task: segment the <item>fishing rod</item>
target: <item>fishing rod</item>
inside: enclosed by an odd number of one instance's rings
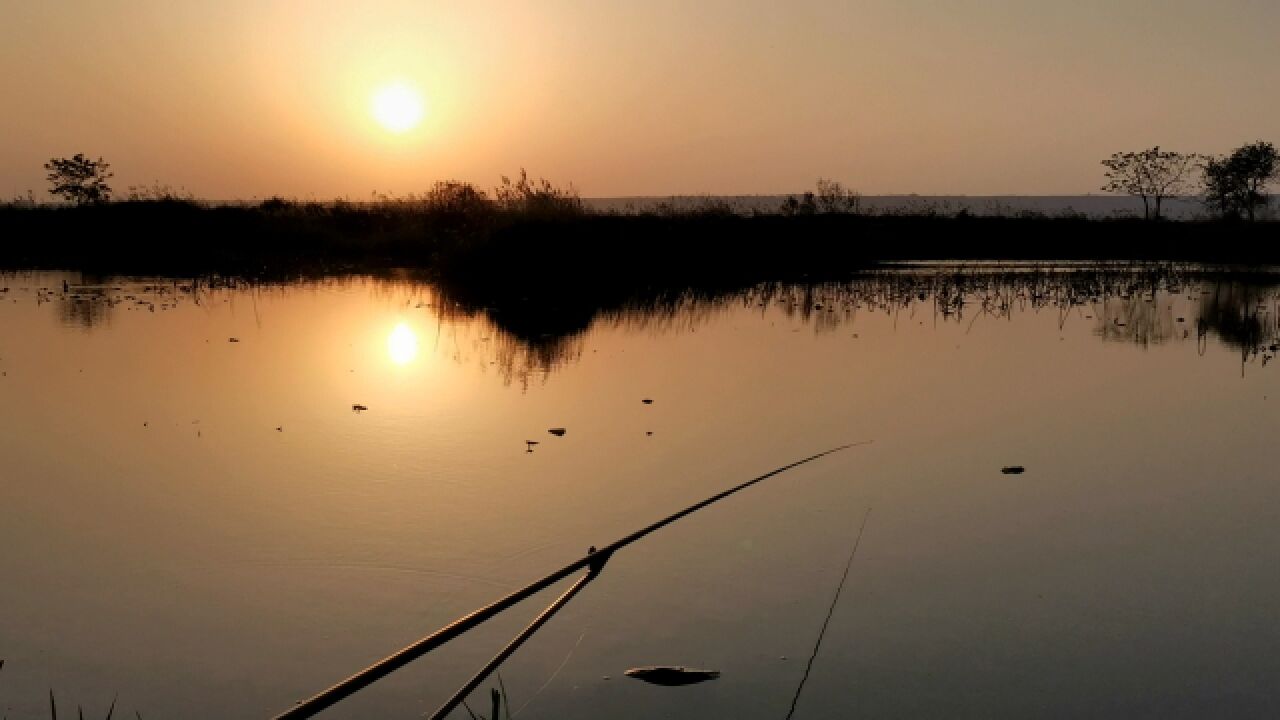
[[[458,619],[287,710],[275,716],[274,720],[295,720],[312,717],[353,694],[488,620],[492,617],[576,572],[587,568],[587,573],[549,607],[462,689],[468,692],[480,683],[488,673],[517,648],[584,586],[598,575],[613,553],[686,516],[767,479],[828,455],[872,442],[864,441],[835,447],[780,467],[721,492],[628,535],[598,550],[592,546],[585,556],[538,580]],[[432,717],[442,717],[467,695],[460,691]]]

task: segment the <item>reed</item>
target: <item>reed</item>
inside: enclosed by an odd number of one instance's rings
[[[31,196],[0,204],[0,267],[68,269],[139,274],[219,274],[252,277],[275,273],[414,267],[467,283],[486,277],[549,285],[567,280],[636,285],[673,279],[706,281],[779,280],[800,275],[843,272],[885,261],[936,259],[1005,259],[1176,260],[1257,264],[1280,261],[1280,222],[1147,222],[1130,218],[1089,218],[1074,212],[1051,214],[996,208],[984,214],[929,201],[891,211],[868,210],[857,194],[834,182],[821,181],[817,192],[793,198],[774,210],[736,207],[726,199],[709,197],[612,212],[593,212],[573,188],[531,178],[523,171],[490,192],[468,183],[444,180],[421,193],[402,196],[375,193],[367,200],[336,199],[326,202],[271,197],[261,201],[217,204],[199,200],[183,190],[160,185],[131,189],[123,201],[79,206],[40,204]]]

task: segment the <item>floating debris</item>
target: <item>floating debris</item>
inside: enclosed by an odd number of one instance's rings
[[[353,412],[360,413],[369,409],[368,407],[362,404],[354,404],[351,406]]]
[[[1017,474],[1021,474],[1025,472],[1025,467],[1018,465],[1011,466],[1005,466],[1001,468],[1001,473],[1008,475]]]
[[[560,427],[551,428],[547,431],[554,436],[561,437],[565,435],[567,431],[566,428]]]
[[[275,428],[277,432],[282,432],[283,430],[282,426],[278,426]]]
[[[240,341],[238,338],[234,337],[230,337],[228,340],[229,343],[239,343]]]
[[[540,444],[539,441],[531,440],[526,440],[526,453],[533,453],[533,446]]]
[[[642,403],[648,405],[653,404],[653,400],[649,398],[642,399]]]
[[[667,686],[680,686],[699,683],[721,677],[719,671],[695,669],[682,666],[646,666],[626,670],[625,675],[653,684]]]

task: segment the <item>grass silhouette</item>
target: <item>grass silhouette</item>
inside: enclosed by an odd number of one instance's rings
[[[717,284],[836,277],[886,261],[933,260],[1161,260],[1257,265],[1280,262],[1280,222],[1148,222],[1132,218],[1093,219],[1071,212],[1054,215],[1033,212],[981,215],[926,203],[905,211],[864,213],[856,195],[831,182],[772,211],[737,212],[727,201],[708,197],[694,203],[664,203],[627,213],[590,211],[574,190],[531,179],[523,172],[489,193],[467,183],[441,182],[419,196],[376,195],[367,202],[316,202],[272,198],[253,204],[210,204],[164,186],[131,190],[124,201],[80,206],[39,204],[27,198],[0,205],[0,267],[11,269],[63,269],[104,273],[271,278],[396,268],[422,269],[453,285],[525,295],[553,293],[570,285],[575,293],[596,293],[656,286]]]

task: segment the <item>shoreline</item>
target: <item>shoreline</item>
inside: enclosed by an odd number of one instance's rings
[[[402,204],[364,205],[272,202],[254,206],[214,206],[182,201],[148,201],[85,206],[0,206],[0,268],[15,270],[57,269],[134,275],[223,276],[257,279],[305,274],[410,268],[452,282],[482,285],[498,283],[532,291],[557,283],[635,287],[835,277],[884,263],[940,261],[1186,262],[1248,266],[1280,264],[1280,222],[1156,221],[1026,213],[1008,217],[955,214],[739,214],[719,205],[636,214],[598,213],[578,208],[453,212]]]

